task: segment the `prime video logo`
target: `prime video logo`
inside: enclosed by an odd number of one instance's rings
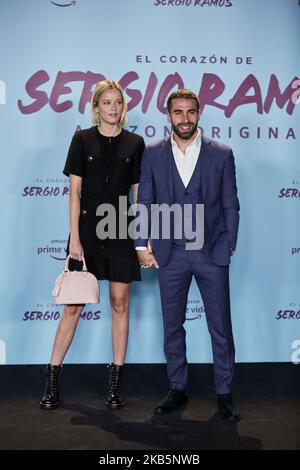
[[[6,104],[6,85],[4,81],[0,80],[0,104]]]

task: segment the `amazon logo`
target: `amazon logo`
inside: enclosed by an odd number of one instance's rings
[[[200,319],[202,318],[202,315],[200,314],[197,315],[192,317],[187,317],[185,318],[188,322],[189,321]]]
[[[52,1],[49,2],[51,3],[55,6],[60,7],[64,7],[75,6],[77,2],[74,0],[69,3],[59,3]]]

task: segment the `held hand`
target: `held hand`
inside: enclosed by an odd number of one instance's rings
[[[70,241],[69,252],[70,257],[73,259],[80,261],[82,261],[83,253],[83,249],[79,239],[73,241],[71,237]]]
[[[155,266],[157,269],[159,266],[153,254],[147,249],[144,250],[137,250],[137,253],[140,265],[144,268],[148,268],[152,266]]]
[[[153,255],[153,264],[156,269],[160,268],[159,267],[158,263],[156,259],[153,254],[152,249],[150,242],[148,240],[148,244],[147,246],[148,252],[152,255]]]

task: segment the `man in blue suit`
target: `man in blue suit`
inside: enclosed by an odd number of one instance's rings
[[[189,288],[194,275],[203,300],[209,332],[211,336],[214,365],[214,380],[219,411],[226,420],[237,421],[241,416],[231,394],[235,353],[231,322],[229,286],[229,263],[236,247],[239,219],[239,203],[237,194],[234,157],[231,148],[202,136],[198,123],[201,114],[198,98],[192,91],[183,89],[171,94],[167,101],[167,117],[172,126],[172,136],[146,148],[143,157],[137,203],[146,206],[147,220],[142,221],[143,230],[148,226],[145,234],[137,237],[135,245],[141,266],[148,267],[154,265],[158,268],[164,329],[164,350],[167,362],[167,369],[170,385],[169,394],[155,408],[155,413],[165,413],[174,411],[187,402],[186,389],[188,372],[184,323]],[[172,218],[170,236],[164,237],[160,226],[157,237],[152,237],[151,217],[153,204],[177,205],[182,208],[183,217]],[[204,240],[199,245],[186,232],[184,226],[182,237],[174,236],[176,227],[180,221],[184,225],[189,221],[194,233],[204,232]],[[200,221],[196,214],[200,204],[204,204],[204,216]],[[191,212],[186,216],[184,210],[187,204],[191,207]]]

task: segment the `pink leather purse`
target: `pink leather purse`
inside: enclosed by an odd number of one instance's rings
[[[86,263],[83,256],[83,271],[69,271],[69,262],[70,256],[68,256],[65,263],[64,271],[56,279],[54,288],[52,292],[56,304],[94,304],[99,303],[99,287],[97,278],[91,273],[87,271]]]

